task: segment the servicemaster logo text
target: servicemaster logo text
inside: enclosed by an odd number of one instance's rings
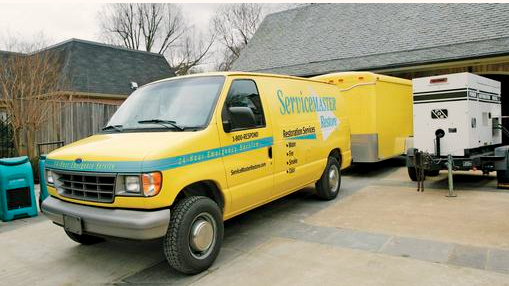
[[[279,101],[281,105],[279,110],[282,115],[286,115],[296,113],[312,113],[326,111],[336,111],[336,98],[332,97],[322,97],[314,95],[308,96],[303,96],[301,91],[301,96],[288,96],[284,95],[282,90],[277,90],[277,96]]]

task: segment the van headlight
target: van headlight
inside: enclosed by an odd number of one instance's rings
[[[125,176],[125,190],[126,192],[136,194],[140,194],[140,177],[138,176]]]
[[[149,197],[157,195],[160,192],[162,184],[162,174],[159,172],[153,172],[151,173],[146,173],[138,175],[120,175],[117,177],[116,190],[116,196],[142,196]]]
[[[47,185],[54,185],[54,179],[53,172],[50,170],[46,169],[45,171],[46,181]]]

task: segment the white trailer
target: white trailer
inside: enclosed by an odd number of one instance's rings
[[[407,163],[409,174],[412,180],[417,180],[416,169],[416,162],[426,170],[427,175],[436,175],[442,169],[447,169],[447,156],[451,155],[454,162],[453,170],[482,170],[485,174],[495,170],[499,179],[499,186],[503,187],[509,184],[509,177],[506,173],[508,158],[508,146],[502,146],[501,103],[501,86],[499,82],[484,77],[469,73],[458,73],[445,75],[419,78],[413,79],[414,148],[407,150]]]

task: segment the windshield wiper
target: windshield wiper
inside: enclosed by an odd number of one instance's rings
[[[156,119],[153,119],[149,120],[142,120],[137,122],[140,124],[149,124],[153,123],[156,124],[160,124],[168,128],[169,128],[166,124],[170,125],[176,129],[180,131],[184,131],[184,128],[176,124],[176,121],[168,120]]]
[[[103,131],[108,130],[114,129],[115,130],[121,132],[123,131],[122,126],[123,125],[109,125],[102,128]]]

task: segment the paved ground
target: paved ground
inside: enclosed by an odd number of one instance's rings
[[[226,222],[224,244],[220,256],[211,269],[199,275],[187,276],[176,273],[169,268],[162,255],[160,241],[139,243],[114,241],[86,247],[70,241],[60,229],[41,217],[0,224],[0,284],[11,285],[40,284],[48,285],[77,284],[165,284],[236,285],[240,283],[251,285],[272,284],[295,285],[314,284],[371,285],[509,285],[509,192],[496,190],[494,177],[462,173],[455,176],[455,186],[458,191],[458,198],[445,198],[447,183],[445,174],[427,181],[425,193],[416,193],[414,184],[407,179],[403,161],[395,159],[381,164],[356,166],[343,174],[342,195],[333,202],[318,201],[314,196],[312,188],[308,188]]]

